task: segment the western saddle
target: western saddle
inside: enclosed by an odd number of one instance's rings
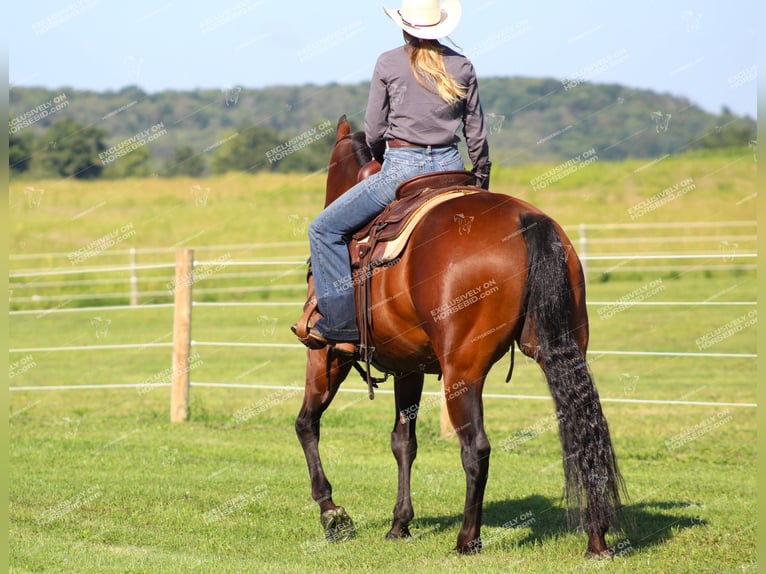
[[[396,190],[396,199],[391,203],[375,218],[355,233],[349,244],[353,284],[356,288],[356,300],[358,323],[360,334],[359,354],[366,364],[364,371],[356,364],[357,369],[367,381],[370,397],[374,397],[373,387],[377,387],[376,380],[371,377],[370,366],[373,362],[374,347],[370,345],[372,318],[370,302],[370,280],[376,268],[395,265],[407,244],[409,237],[419,221],[435,206],[454,198],[483,191],[476,183],[475,175],[471,172],[462,170],[451,170],[418,175],[402,182]],[[307,338],[312,320],[317,311],[313,280],[309,269],[309,295],[303,315],[293,329],[301,341]],[[366,165],[359,172],[359,181],[380,170],[379,166]]]

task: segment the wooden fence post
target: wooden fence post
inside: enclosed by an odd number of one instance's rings
[[[582,268],[584,277],[585,277],[587,281],[587,260],[588,248],[587,231],[587,227],[585,223],[581,223],[579,226],[579,240],[580,250],[579,257],[581,261]]]
[[[189,249],[177,250],[174,297],[174,312],[171,405],[171,422],[183,422],[189,419],[189,362],[191,339],[191,321],[193,270],[193,250]]]
[[[449,438],[454,435],[453,429],[447,408],[445,391],[443,389],[440,400],[441,405],[440,412],[440,429],[442,438]]]
[[[136,264],[137,264],[136,257],[137,251],[133,246],[130,250],[130,306],[138,306],[138,282]]]

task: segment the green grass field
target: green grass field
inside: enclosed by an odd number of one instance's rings
[[[351,375],[323,420],[321,452],[335,498],[355,519],[357,539],[337,546],[324,542],[303,456],[292,426],[301,402],[305,356],[288,331],[302,304],[305,267],[299,263],[234,270],[215,266],[215,261],[251,259],[302,262],[307,257],[305,227],[322,205],[323,175],[236,175],[208,180],[49,181],[11,184],[11,276],[10,357],[10,551],[12,572],[397,572],[407,570],[430,572],[756,572],[756,367],[754,357],[702,357],[697,353],[755,354],[754,307],[736,304],[757,299],[753,261],[735,257],[755,250],[754,228],[723,223],[752,221],[755,168],[748,151],[671,157],[658,162],[596,163],[536,193],[529,182],[554,166],[497,169],[492,190],[520,196],[549,212],[576,239],[580,223],[587,223],[590,254],[716,253],[709,260],[589,261],[588,286],[591,321],[590,361],[631,498],[626,529],[607,538],[618,554],[613,561],[584,560],[585,534],[568,531],[561,499],[563,480],[557,432],[549,424],[553,409],[541,371],[518,354],[512,383],[506,385],[507,358],[493,368],[486,387],[486,428],[493,447],[482,532],[485,548],[479,556],[451,554],[461,520],[465,485],[456,438],[441,436],[436,377],[428,377],[418,429],[420,450],[413,472],[414,539],[403,542],[385,541],[396,496],[396,467],[388,441],[395,414],[388,382],[370,403],[361,379]],[[79,271],[95,265],[126,265],[130,246],[139,249],[139,263],[171,263],[177,246],[193,247],[198,259],[211,262],[209,276],[194,285],[195,301],[260,303],[249,307],[200,306],[194,309],[191,421],[170,424],[168,377],[171,349],[160,347],[54,352],[41,347],[167,343],[172,339],[172,309],[126,307],[127,275],[121,271],[96,276]],[[140,272],[141,304],[170,302],[171,267]],[[634,218],[635,207],[690,177],[695,188]],[[140,385],[113,389],[39,390],[47,385]],[[633,303],[651,286],[646,302],[687,302],[670,306],[606,305],[618,301]],[[86,248],[107,235],[120,241],[92,255]],[[29,274],[52,267],[75,272],[51,279]],[[691,356],[623,355],[616,351],[686,352]],[[224,347],[219,342],[286,344],[282,347]],[[678,225],[629,231],[629,224],[669,223]]]

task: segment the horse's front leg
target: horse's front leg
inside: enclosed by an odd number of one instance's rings
[[[319,504],[321,522],[328,540],[333,541],[345,540],[353,537],[354,533],[352,521],[344,509],[333,502],[332,495],[332,487],[326,476],[322,465],[318,447],[320,436],[320,418],[335,396],[341,383],[348,374],[352,363],[350,359],[340,356],[332,360],[328,381],[327,356],[327,348],[308,352],[305,389],[303,403],[295,423],[295,429],[306,459],[310,476],[313,499]]]
[[[414,515],[411,499],[410,486],[411,467],[417,453],[416,424],[424,380],[423,373],[412,373],[395,377],[395,389],[396,417],[391,437],[391,448],[398,465],[398,494],[391,528],[386,537],[392,539],[410,537],[410,532],[408,527]]]

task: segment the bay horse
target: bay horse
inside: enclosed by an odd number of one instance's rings
[[[417,452],[416,423],[425,374],[441,374],[448,415],[459,441],[466,482],[465,508],[455,550],[461,553],[479,552],[483,498],[488,475],[490,445],[483,427],[482,391],[489,369],[515,345],[542,368],[555,404],[563,455],[567,516],[575,517],[588,537],[586,556],[609,555],[605,534],[611,528],[619,528],[624,487],[601,404],[585,359],[589,334],[583,268],[570,240],[556,222],[526,201],[482,190],[444,202],[432,209],[415,228],[397,264],[374,270],[370,286],[371,338],[376,365],[393,374],[396,411],[390,445],[398,466],[398,494],[388,538],[407,538],[414,514],[410,493],[410,471]],[[353,537],[353,522],[345,510],[333,502],[331,486],[322,467],[319,451],[320,420],[355,362],[327,348],[308,351],[304,399],[295,426],[308,466],[313,498],[318,504],[326,538],[331,541]],[[327,176],[325,206],[356,183],[358,171],[373,158],[361,132],[352,133],[345,115],[340,118]]]

